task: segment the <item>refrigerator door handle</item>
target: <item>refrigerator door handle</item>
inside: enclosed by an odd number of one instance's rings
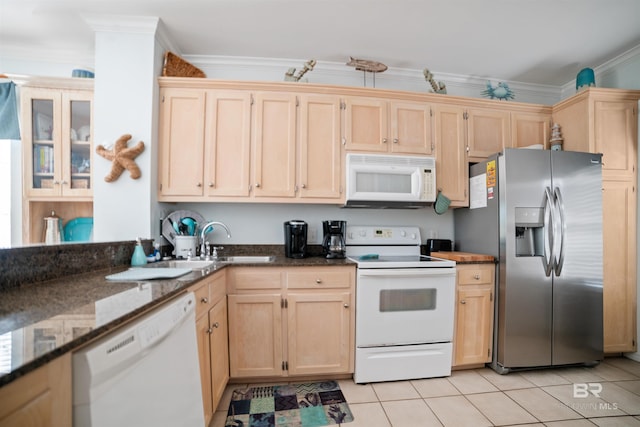
[[[566,225],[564,211],[565,211],[561,193],[560,189],[557,186],[554,191],[554,197],[558,215],[559,219],[558,226],[560,232],[559,251],[559,255],[557,260],[555,263],[555,275],[560,276],[563,266],[564,262],[565,250],[565,245]]]
[[[544,219],[544,255],[542,258],[545,274],[548,278],[551,274],[553,269],[554,253],[553,255],[554,243],[554,232],[553,209],[553,197],[551,193],[551,189],[549,187],[545,187],[545,196]]]

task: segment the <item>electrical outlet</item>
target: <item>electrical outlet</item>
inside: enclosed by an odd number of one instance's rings
[[[309,227],[307,231],[308,235],[307,236],[307,242],[312,243],[317,243],[317,230],[313,227]]]

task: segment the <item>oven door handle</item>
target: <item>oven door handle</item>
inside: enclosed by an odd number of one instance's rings
[[[456,268],[446,268],[448,267],[440,268],[435,267],[431,268],[420,268],[398,269],[358,269],[358,276],[363,277],[390,277],[394,278],[399,277],[423,277],[446,276],[456,276]]]

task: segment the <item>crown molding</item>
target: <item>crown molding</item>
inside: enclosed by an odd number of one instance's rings
[[[488,81],[494,84],[500,81],[506,82],[516,94],[526,95],[535,99],[560,99],[561,86],[543,85],[501,80],[495,78],[432,72],[435,80],[444,82],[448,89],[458,89],[465,92],[481,93],[485,89]],[[224,68],[241,71],[250,70],[255,73],[257,69],[266,74],[272,72],[281,75],[290,67],[300,68],[306,60],[297,59],[221,56],[197,55],[184,55],[184,59],[201,68],[208,69]],[[388,82],[394,86],[408,87],[414,90],[431,92],[430,85],[425,81],[423,70],[389,67],[385,72],[376,74],[376,82],[382,85]],[[323,61],[318,61],[312,72],[314,77],[314,82],[323,83],[337,79],[342,80],[363,81],[362,72],[356,75],[353,68],[343,63]],[[372,76],[368,73],[366,82],[372,82]]]

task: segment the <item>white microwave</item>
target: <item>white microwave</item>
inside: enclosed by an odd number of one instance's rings
[[[381,207],[414,208],[425,206],[434,203],[436,196],[436,180],[435,161],[434,157],[418,156],[407,156],[360,154],[348,153],[346,157],[346,207]]]

